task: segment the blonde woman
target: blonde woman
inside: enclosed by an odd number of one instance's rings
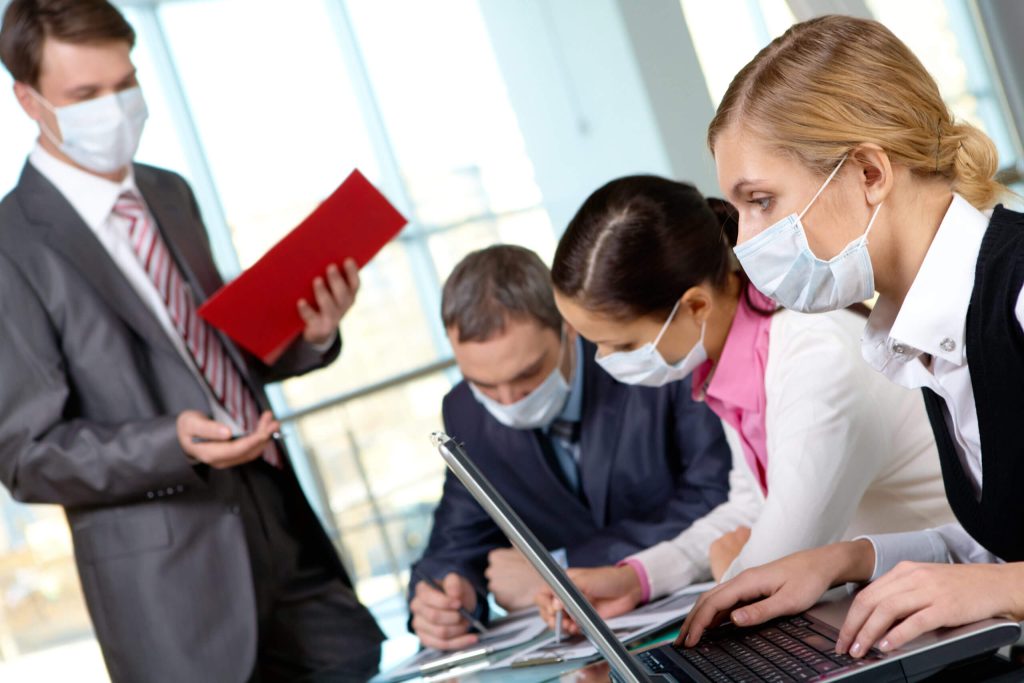
[[[908,48],[879,23],[834,15],[798,24],[763,50],[735,77],[710,127],[708,141],[716,161],[721,188],[740,210],[738,257],[755,286],[785,307],[806,312],[831,311],[879,292],[879,299],[865,331],[861,349],[868,363],[898,385],[923,389],[938,446],[947,495],[960,523],[920,532],[874,536],[798,553],[742,574],[705,595],[684,625],[680,639],[693,646],[707,626],[725,615],[744,626],[810,607],[828,587],[847,582],[872,582],[858,596],[841,631],[837,650],[861,657],[873,646],[887,652],[930,630],[1001,614],[1024,620],[1024,441],[1018,428],[1024,389],[1024,215],[995,205],[1005,190],[993,179],[998,160],[992,142],[976,128],[952,119],[935,82]]]

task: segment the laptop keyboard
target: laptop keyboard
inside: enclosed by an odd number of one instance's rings
[[[812,681],[822,676],[849,666],[862,666],[877,659],[878,655],[874,650],[865,659],[857,660],[834,652],[836,632],[825,624],[811,621],[802,616],[794,616],[770,622],[762,626],[742,630],[729,626],[709,631],[695,648],[677,648],[675,652],[714,683],[737,683],[749,681],[787,682]],[[676,667],[670,663],[668,657],[654,650],[637,654],[653,673],[669,673]]]

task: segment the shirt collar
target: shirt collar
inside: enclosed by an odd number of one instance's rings
[[[66,198],[90,229],[97,231],[106,221],[110,215],[118,198],[126,191],[130,191],[139,196],[131,164],[124,180],[119,183],[94,175],[56,158],[37,143],[29,157],[30,163]]]
[[[892,354],[910,359],[924,353],[956,365],[965,364],[965,330],[967,313],[974,286],[976,261],[989,218],[957,194],[955,194],[902,305],[898,310],[891,302],[880,297],[869,320],[864,335],[865,357],[880,370]]]
[[[558,419],[570,422],[580,422],[582,415],[583,385],[584,366],[583,361],[584,348],[582,340],[577,334],[575,345],[575,359],[570,386],[570,393],[562,412]]]
[[[727,405],[732,405],[746,411],[755,411],[758,407],[758,393],[752,386],[752,382],[764,382],[753,369],[758,367],[757,354],[762,345],[760,341],[766,329],[770,328],[771,318],[752,310],[747,295],[742,294],[717,365],[713,367],[710,361],[697,369],[694,376],[694,392],[697,397],[712,371],[715,371],[703,394]],[[773,310],[778,307],[776,303],[756,290],[752,285],[747,290],[754,305],[765,310]]]

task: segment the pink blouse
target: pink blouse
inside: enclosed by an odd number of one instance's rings
[[[763,492],[767,495],[767,460],[765,372],[768,358],[769,336],[772,318],[753,311],[747,301],[747,297],[742,295],[719,361],[713,373],[710,361],[697,368],[693,377],[693,395],[695,400],[703,400],[727,424],[736,430],[740,438],[746,460]],[[775,302],[748,284],[749,298],[757,308],[771,311],[777,307]]]

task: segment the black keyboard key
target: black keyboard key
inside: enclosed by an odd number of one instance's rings
[[[838,664],[829,660],[823,659],[811,665],[813,668],[820,673],[827,673],[840,668]]]
[[[661,663],[660,659],[648,651],[647,652],[643,652],[638,655],[639,660],[653,673],[661,673],[665,671],[665,666]]]
[[[719,681],[731,683],[732,679],[695,648],[680,650],[681,655],[692,665],[708,677],[717,682]]]

